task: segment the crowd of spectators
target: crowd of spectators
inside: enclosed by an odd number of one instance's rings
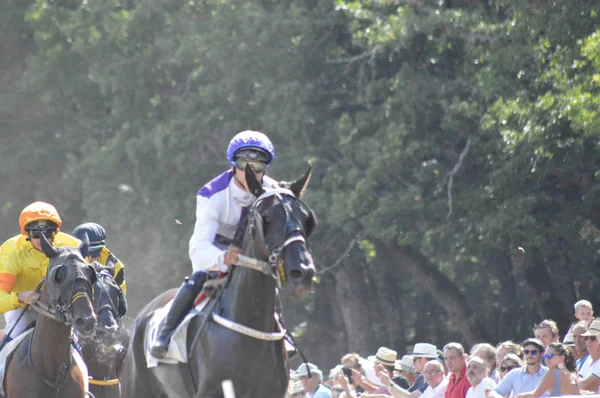
[[[310,363],[303,364],[296,370],[292,371],[287,397],[320,398],[382,398],[386,397],[403,398],[535,398],[549,396],[596,394],[600,392],[600,319],[594,319],[590,301],[582,300],[574,304],[576,322],[572,324],[561,343],[558,327],[554,321],[547,319],[534,326],[533,335],[519,344],[506,340],[495,345],[487,343],[476,344],[467,352],[459,342],[449,342],[439,350],[434,344],[423,342],[416,343],[410,352],[400,357],[396,351],[387,347],[380,347],[375,354],[364,358],[356,353],[348,353],[341,358],[340,364],[329,371],[327,378],[317,365]]]

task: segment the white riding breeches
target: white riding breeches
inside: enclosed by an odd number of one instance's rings
[[[37,314],[34,310],[30,309],[27,310],[20,320],[18,320],[20,315],[23,311],[23,307],[18,309],[12,310],[5,313],[4,315],[6,323],[6,334],[10,331],[13,326],[15,326],[14,330],[10,334],[10,338],[13,339],[19,335],[26,330],[29,325],[36,320]]]

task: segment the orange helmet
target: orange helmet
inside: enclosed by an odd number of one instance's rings
[[[26,226],[35,221],[49,221],[56,224],[57,232],[62,224],[62,221],[56,209],[53,205],[43,202],[38,201],[31,204],[24,208],[19,217],[19,225],[21,229],[21,234],[27,235]]]

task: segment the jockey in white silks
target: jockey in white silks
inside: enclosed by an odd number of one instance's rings
[[[156,340],[152,344],[151,353],[154,357],[164,358],[167,352],[171,337],[177,326],[191,309],[195,299],[202,289],[209,271],[227,272],[229,266],[237,262],[241,249],[231,245],[244,209],[252,204],[254,197],[247,189],[245,178],[245,168],[248,163],[265,188],[272,187],[278,183],[265,175],[275,156],[275,151],[273,145],[267,136],[257,131],[244,131],[233,137],[227,149],[227,158],[231,168],[213,179],[201,188],[197,195],[196,220],[194,231],[189,243],[189,255],[192,263],[193,275],[186,279],[177,292],[171,307],[157,334]]]

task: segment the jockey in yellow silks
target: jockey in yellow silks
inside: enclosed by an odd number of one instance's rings
[[[29,310],[18,320],[21,311],[19,308],[32,303],[40,296],[34,291],[45,276],[49,261],[48,257],[41,250],[41,239],[42,233],[54,247],[68,246],[79,247],[80,241],[72,236],[60,232],[62,221],[56,209],[53,205],[43,202],[34,202],[23,209],[19,218],[20,234],[9,239],[0,246],[0,313],[4,314],[6,322],[6,330],[9,331],[15,325],[10,337],[14,338],[23,332],[36,319],[36,314],[33,310]]]

